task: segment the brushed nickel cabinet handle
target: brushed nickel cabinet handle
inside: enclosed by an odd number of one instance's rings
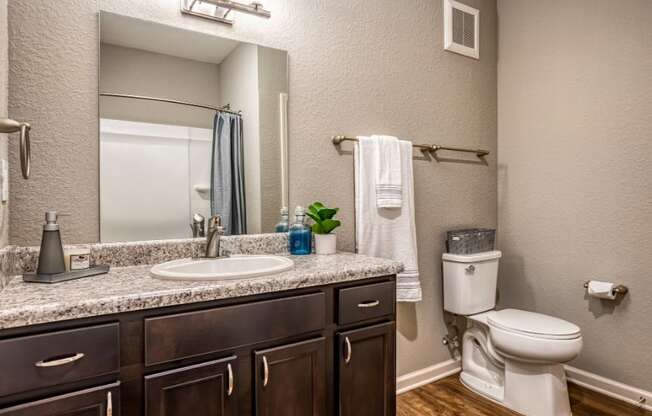
[[[366,301],[362,302],[357,305],[360,308],[370,308],[375,307],[380,305],[380,301],[378,300],[375,300],[371,301]]]
[[[230,396],[232,395],[234,387],[234,377],[232,368],[231,364],[228,364],[227,368],[228,374],[228,386],[227,395]]]
[[[269,369],[268,362],[265,355],[264,357],[263,355],[263,368],[264,372],[263,377],[263,387],[267,386],[269,379]]]
[[[111,416],[113,415],[112,404],[112,394],[111,392],[107,392],[107,401],[106,416]]]
[[[345,337],[345,363],[348,364],[350,363],[352,355],[352,349],[350,341],[348,337]]]
[[[35,363],[35,366],[41,368],[54,367],[72,363],[79,360],[84,357],[84,353],[77,353],[73,355],[61,358],[52,360],[42,360]]]

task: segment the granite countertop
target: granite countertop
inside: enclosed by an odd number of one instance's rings
[[[19,278],[12,279],[0,293],[0,329],[11,328],[66,320],[184,304],[274,292],[396,274],[403,269],[399,262],[349,253],[339,253],[331,256],[289,256],[296,263],[293,269],[282,273],[240,280],[198,282],[158,280],[149,276],[150,265],[113,267],[108,274],[50,285],[46,284],[25,283]]]

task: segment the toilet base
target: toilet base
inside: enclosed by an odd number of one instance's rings
[[[469,389],[497,403],[527,416],[571,416],[570,404],[564,370],[562,364],[543,364],[522,362],[506,356],[501,357],[501,362],[497,361],[490,339],[487,328],[476,322],[473,327],[468,329],[463,338],[462,371],[460,375],[460,382]]]
[[[538,416],[571,416],[571,411],[565,372],[562,364],[533,364],[505,359],[505,391],[503,404],[509,408],[525,415]]]
[[[470,390],[483,396],[501,405],[504,405],[503,401],[504,399],[504,387],[500,385],[491,383],[481,379],[468,372],[462,371],[460,374],[460,382]]]

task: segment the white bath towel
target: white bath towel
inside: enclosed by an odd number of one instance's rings
[[[402,262],[405,270],[397,276],[397,302],[419,302],[422,296],[419,278],[414,203],[414,193],[412,155],[412,146],[410,142],[400,140],[400,152],[403,195],[401,207],[396,209],[377,208],[375,195],[378,161],[367,142],[375,139],[359,136],[359,143],[355,147],[355,171],[356,241],[358,253],[371,256],[388,258]]]
[[[376,178],[376,203],[379,208],[400,208],[402,205],[402,182],[401,163],[399,139],[393,136],[379,135],[373,135],[370,141],[365,141],[363,146],[372,146],[368,150],[374,152],[378,168],[375,172]]]

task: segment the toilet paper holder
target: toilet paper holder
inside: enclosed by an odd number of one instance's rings
[[[629,290],[627,286],[621,284],[617,284],[619,285],[614,286],[612,290],[616,296],[621,295],[621,296],[627,294]],[[590,281],[586,281],[583,285],[584,289],[588,289]]]

